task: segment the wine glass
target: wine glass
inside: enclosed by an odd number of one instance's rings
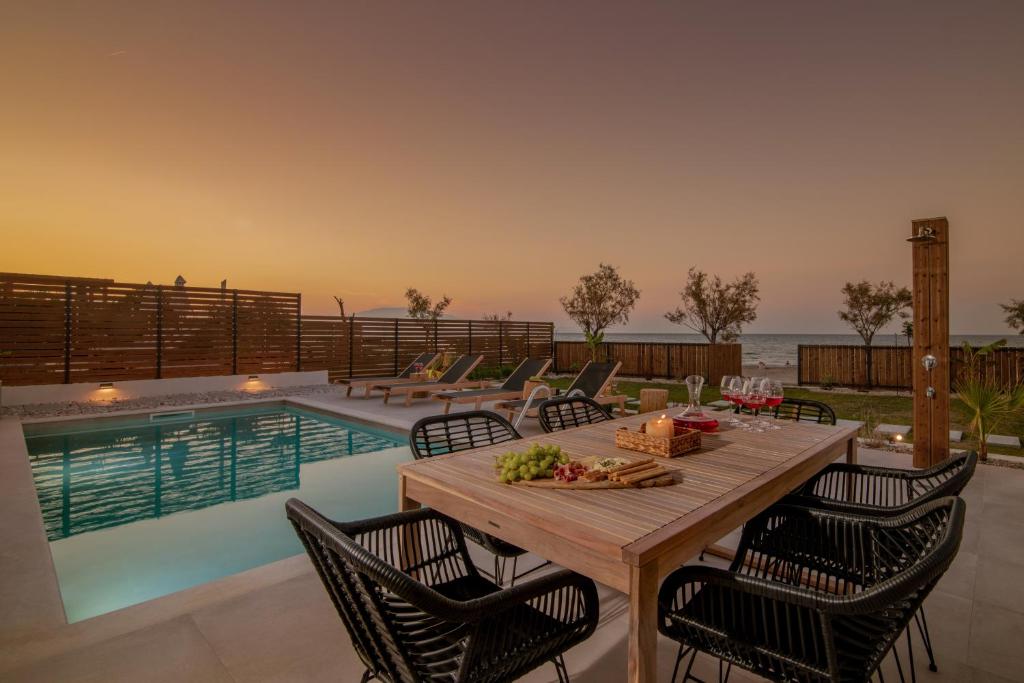
[[[723,394],[730,402],[736,406],[736,413],[738,413],[743,402],[744,377],[739,376],[729,376],[729,383],[727,388]],[[729,418],[729,424],[736,426],[744,424],[734,415]]]
[[[754,377],[747,380],[742,391],[742,406],[752,411],[753,415],[753,419],[748,423],[746,423],[748,429],[752,431],[759,432],[764,431],[759,418],[760,411],[765,405],[765,395],[763,390],[765,378]]]
[[[784,390],[782,382],[776,379],[766,379],[763,384],[763,388],[765,399],[765,406],[770,410],[774,410],[780,406],[784,397]],[[773,421],[764,421],[765,428],[775,430],[781,428]],[[777,413],[773,413],[773,417],[777,419]]]

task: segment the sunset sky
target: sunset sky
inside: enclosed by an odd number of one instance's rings
[[[181,272],[191,284],[302,292],[307,313],[335,313],[334,293],[345,297],[349,312],[402,304],[406,286],[454,297],[453,313],[468,317],[511,309],[517,319],[552,320],[569,330],[557,298],[602,261],[613,263],[643,291],[630,331],[686,331],[664,321],[691,264],[729,278],[751,269],[761,278],[763,302],[751,332],[843,332],[836,314],[844,281],[865,278],[910,284],[910,220],[948,215],[952,234],[952,332],[1007,333],[997,303],[1024,295],[1024,2],[948,2],[428,2],[218,3],[4,2],[0,16],[0,271],[77,275],[169,283]]]

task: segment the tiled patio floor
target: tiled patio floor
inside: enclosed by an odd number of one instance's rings
[[[312,569],[302,556],[255,570],[250,578],[221,588],[217,582],[140,606],[0,645],[0,681],[358,681],[361,669],[344,631]],[[1024,471],[983,465],[967,489],[968,519],[964,542],[956,562],[927,602],[929,623],[938,652],[940,672],[928,673],[922,647],[917,648],[917,673],[920,681],[1024,681]],[[621,595],[607,589],[602,592],[602,623],[596,634],[566,657],[574,681],[614,682],[625,680],[626,602]],[[370,417],[383,413],[405,425],[437,408],[425,401],[411,408],[382,406],[379,401],[338,400]],[[909,467],[909,456],[861,449],[861,462]],[[659,646],[660,680],[669,680],[676,649],[673,643],[663,640]],[[554,680],[554,670],[547,666],[524,679],[533,682]],[[700,676],[713,679],[717,670],[710,660],[700,660]],[[753,680],[739,672],[733,672],[732,681]],[[886,680],[897,680],[889,660]]]

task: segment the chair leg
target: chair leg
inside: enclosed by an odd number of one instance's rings
[[[560,655],[552,660],[556,670],[558,683],[570,683],[570,678],[562,655]]]
[[[360,680],[360,683],[367,683],[372,680],[376,679],[376,677],[368,668],[363,674]]]
[[[933,672],[938,671],[926,618],[923,603],[915,615],[915,619],[924,644],[929,660],[929,670]]]
[[[901,683],[907,683],[904,675],[900,658],[898,652],[898,641],[893,645],[892,652],[896,665],[898,675]]]
[[[676,677],[678,673],[680,665],[687,655],[690,655],[681,683],[685,683],[690,680],[703,683],[691,674],[692,669],[697,652],[696,648],[690,648],[681,643],[680,644],[670,683],[676,683]]]
[[[916,665],[914,660],[913,645],[911,631],[909,624],[906,630],[907,648],[909,661],[909,665],[912,683],[916,683]]]

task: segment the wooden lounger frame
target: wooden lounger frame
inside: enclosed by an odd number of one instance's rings
[[[430,395],[440,391],[469,388],[484,388],[489,380],[467,380],[466,377],[483,361],[483,355],[477,355],[475,362],[471,364],[458,381],[451,383],[434,382],[430,383],[417,383],[389,385],[377,385],[373,387],[384,390],[384,403],[387,405],[392,394],[405,395],[405,405],[410,406],[415,393],[426,393]]]
[[[498,386],[496,387],[480,387],[484,389],[492,388],[496,391],[486,396],[443,396],[437,393],[433,394],[432,398],[436,400],[440,400],[445,402],[443,413],[448,414],[453,404],[457,404],[474,403],[474,409],[479,410],[484,402],[510,400],[522,397],[522,390],[511,390],[497,391],[502,387]],[[536,376],[543,376],[547,371],[554,359],[547,359],[547,361],[542,367],[540,371],[536,373]]]
[[[337,384],[346,385],[346,396],[351,397],[354,388],[364,388],[364,393],[363,398],[369,398],[374,387],[422,381],[417,379],[396,377],[390,378],[374,377],[376,378],[349,378],[337,379],[332,383]],[[424,365],[424,371],[430,369],[440,361],[442,354],[436,352],[431,360]]]
[[[603,405],[618,405],[620,415],[625,415],[625,403],[628,398],[625,394],[609,395],[604,395],[604,392],[615,377],[623,364],[619,361],[600,387],[595,396],[589,397]],[[501,402],[495,404],[495,408],[504,410],[509,421],[513,419],[519,407],[507,405]],[[530,411],[535,413],[535,406],[531,406]],[[539,405],[539,399],[535,405]],[[508,400],[519,400],[517,399],[506,399]]]

